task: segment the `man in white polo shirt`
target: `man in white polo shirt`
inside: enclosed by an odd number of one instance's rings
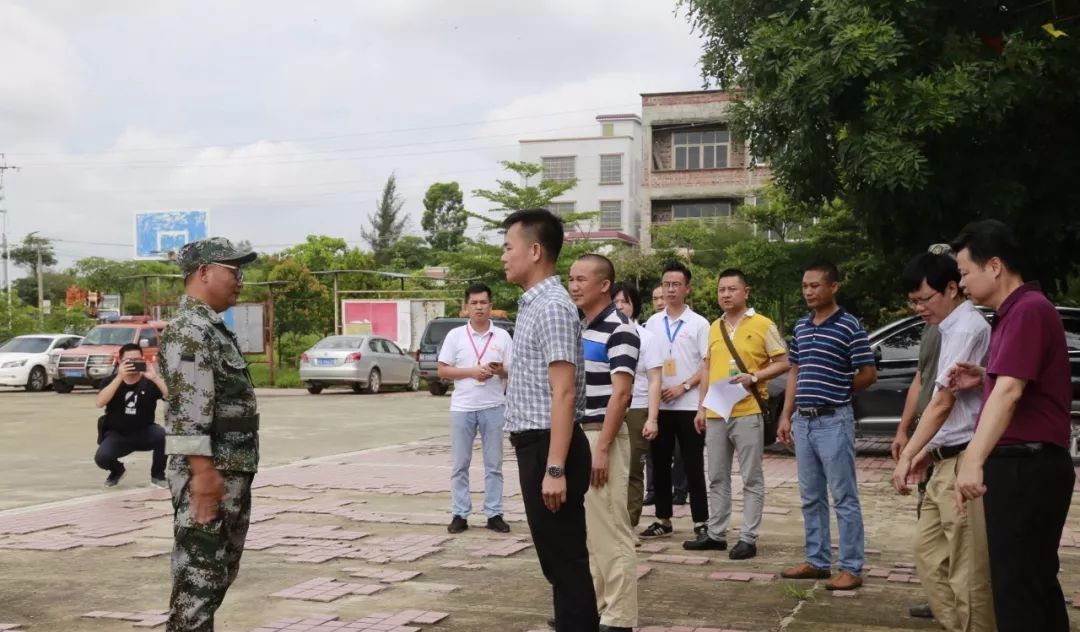
[[[448,532],[455,535],[468,528],[467,519],[472,510],[469,481],[469,471],[475,438],[478,431],[481,437],[485,477],[484,513],[488,517],[486,528],[502,533],[511,531],[502,516],[503,475],[502,470],[505,393],[505,384],[512,351],[512,340],[508,332],[491,324],[491,289],[483,284],[473,284],[466,289],[465,296],[470,319],[468,323],[447,333],[438,356],[438,376],[455,381],[451,400],[451,439],[452,469],[451,475],[452,517]]]
[[[667,467],[677,442],[681,452],[686,471],[695,536],[707,538],[708,504],[706,495],[704,471],[704,436],[696,430],[694,423],[699,399],[698,383],[700,378],[699,368],[708,351],[710,323],[686,305],[685,301],[690,291],[691,271],[684,265],[674,260],[665,266],[662,277],[666,306],[664,310],[653,315],[646,324],[646,329],[659,339],[663,361],[661,399],[658,434],[651,444],[651,453],[654,465],[654,484],[656,521],[639,534],[643,539],[671,536],[672,497],[671,470]]]

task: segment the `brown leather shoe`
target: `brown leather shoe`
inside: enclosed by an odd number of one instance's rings
[[[828,579],[831,575],[830,569],[820,569],[808,563],[804,563],[799,565],[782,571],[781,577],[789,579]]]
[[[841,571],[839,575],[825,586],[826,589],[831,591],[836,590],[853,590],[859,588],[863,582],[862,577],[854,575],[847,571]]]

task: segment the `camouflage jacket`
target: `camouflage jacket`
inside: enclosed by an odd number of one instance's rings
[[[170,321],[161,338],[159,353],[159,369],[170,393],[165,415],[166,452],[171,455],[189,455],[212,456],[216,468],[223,471],[256,472],[259,456],[257,432],[235,432],[211,433],[214,419],[231,419],[256,416],[257,406],[252,380],[234,334],[226,328],[221,316],[200,300],[185,295],[181,298],[177,315]],[[187,468],[186,458],[172,458],[170,468],[183,470]]]

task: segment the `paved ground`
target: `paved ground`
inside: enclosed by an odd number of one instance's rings
[[[219,631],[328,630],[522,631],[543,629],[551,598],[528,540],[510,451],[505,466],[509,536],[487,532],[476,515],[468,532],[452,537],[445,533],[449,500],[445,400],[424,394],[320,395],[275,391],[262,394],[264,468],[256,479],[256,516],[240,575],[218,616]],[[0,393],[0,458],[5,463],[0,495],[0,521],[0,630],[13,623],[28,631],[101,632],[163,627],[160,614],[167,605],[171,514],[166,492],[145,488],[148,460],[141,453],[129,462],[129,476],[116,490],[101,492],[102,473],[91,463],[94,413],[90,394],[67,395]],[[684,554],[678,542],[691,530],[687,517],[676,514],[676,538],[641,547],[641,614],[643,630],[934,630],[937,626],[905,617],[906,607],[920,600],[919,586],[909,577],[915,501],[888,492],[889,462],[877,456],[860,459],[860,476],[868,543],[868,583],[854,596],[831,596],[816,582],[785,582],[774,575],[785,565],[802,559],[802,535],[793,459],[771,454],[766,460],[768,499],[758,559],[737,563],[720,554]],[[1063,581],[1069,595],[1080,594],[1080,549],[1073,547],[1072,532],[1080,533],[1080,512],[1074,512],[1063,546]],[[480,492],[482,472],[474,458],[474,492]],[[1080,610],[1074,610],[1074,629],[1080,630]]]

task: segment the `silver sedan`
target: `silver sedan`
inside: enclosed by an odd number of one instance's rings
[[[309,393],[318,394],[327,386],[348,385],[356,392],[378,393],[383,385],[403,385],[413,392],[419,389],[420,373],[417,361],[390,340],[382,337],[367,335],[363,336],[328,336],[301,355],[299,373]]]

